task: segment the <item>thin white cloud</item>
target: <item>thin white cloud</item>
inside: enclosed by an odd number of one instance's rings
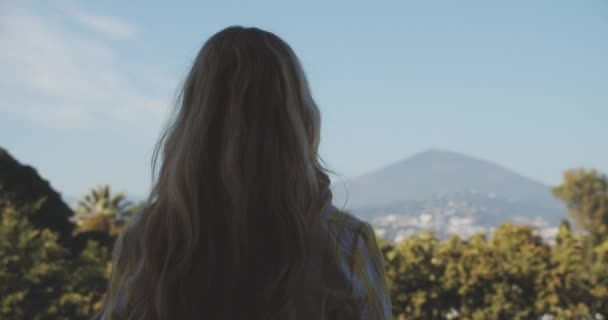
[[[88,12],[76,6],[73,1],[67,0],[57,1],[58,6],[69,16],[87,27],[92,29],[109,37],[117,39],[128,39],[134,37],[138,31],[135,25],[115,17],[97,14],[90,12]]]
[[[5,6],[0,14],[0,79],[0,94],[3,98],[3,102],[0,106],[0,118],[2,113],[11,113],[47,125],[64,127],[87,126],[109,120],[145,125],[161,121],[169,108],[172,92],[163,88],[162,92],[145,92],[132,85],[135,80],[127,77],[120,67],[121,60],[112,47],[105,43],[67,28],[58,20],[48,16],[37,14],[34,10],[18,5]]]

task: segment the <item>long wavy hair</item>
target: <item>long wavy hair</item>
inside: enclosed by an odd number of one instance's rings
[[[258,29],[234,26],[225,29],[210,37],[198,54],[184,83],[177,103],[178,111],[157,145],[153,159],[154,184],[146,206],[130,223],[116,242],[113,253],[112,272],[104,306],[98,317],[104,319],[293,319],[298,297],[305,286],[305,268],[309,259],[309,232],[325,206],[331,202],[330,182],[318,153],[321,118],[299,61],[292,49],[275,34]]]

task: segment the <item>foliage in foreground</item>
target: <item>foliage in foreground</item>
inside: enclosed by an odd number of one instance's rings
[[[393,312],[398,319],[534,319],[545,314],[553,314],[558,319],[582,319],[595,313],[608,314],[608,241],[594,248],[596,258],[591,265],[587,265],[582,249],[586,237],[573,234],[568,223],[563,222],[556,245],[550,246],[537,237],[531,227],[506,224],[498,228],[490,239],[481,233],[467,240],[456,237],[441,241],[431,233],[424,233],[395,244],[382,243],[381,248],[384,253],[393,304]],[[0,319],[86,319],[99,307],[110,266],[108,249],[92,241],[76,258],[70,258],[70,253],[57,243],[57,235],[50,231],[33,228],[24,214],[18,214],[19,209],[6,203],[1,210],[0,239]]]
[[[530,227],[505,224],[499,227],[489,239],[483,234],[478,234],[467,240],[455,237],[440,242],[432,233],[425,233],[405,240],[395,245],[383,243],[382,248],[384,253],[393,305],[393,312],[397,319],[538,319],[544,315],[552,315],[557,319],[590,319],[596,314],[608,315],[608,241],[595,248],[598,258],[589,266],[585,260],[581,248],[585,240],[583,236],[577,236],[572,233],[568,223],[564,222],[561,227],[557,242],[554,246],[550,246],[534,234],[534,230]]]
[[[76,257],[72,257],[71,253],[58,242],[59,236],[48,229],[38,229],[32,226],[28,219],[29,208],[17,208],[6,201],[0,201],[0,319],[28,320],[47,319],[88,319],[92,313],[99,308],[99,304],[108,275],[109,259],[108,249],[90,240],[83,251]]]
[[[481,233],[467,239],[457,237],[441,240],[429,231],[395,244],[380,241],[385,260],[395,319],[536,319],[549,315],[556,319],[595,319],[597,314],[608,316],[608,179],[594,171],[575,170],[566,173],[564,183],[554,189],[555,195],[566,203],[574,221],[584,232],[575,232],[566,219],[562,222],[555,245],[550,245],[537,236],[532,227],[507,224],[501,226],[489,237]],[[107,186],[93,191],[78,204],[76,227],[72,236],[94,239],[93,234],[105,234],[106,241],[88,240],[82,250],[75,251],[60,241],[62,236],[53,228],[40,227],[32,216],[44,204],[44,200],[17,205],[0,193],[0,319],[28,320],[59,319],[88,319],[100,308],[110,269],[110,248],[127,218],[142,206],[127,206],[122,194],[112,195]]]

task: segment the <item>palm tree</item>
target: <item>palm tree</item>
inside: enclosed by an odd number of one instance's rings
[[[132,204],[128,201],[123,193],[112,194],[109,185],[102,185],[93,189],[79,200],[75,208],[76,214],[74,218],[77,226],[74,232],[75,234],[94,231],[100,231],[106,233],[112,237],[118,236],[125,222],[125,215],[129,211]]]

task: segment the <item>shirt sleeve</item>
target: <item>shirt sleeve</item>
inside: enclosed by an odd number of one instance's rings
[[[361,320],[389,320],[392,318],[391,313],[391,301],[386,278],[386,274],[384,260],[381,252],[377,244],[375,234],[371,226],[367,222],[362,222],[355,238],[355,250],[353,254],[353,294],[359,306]]]

